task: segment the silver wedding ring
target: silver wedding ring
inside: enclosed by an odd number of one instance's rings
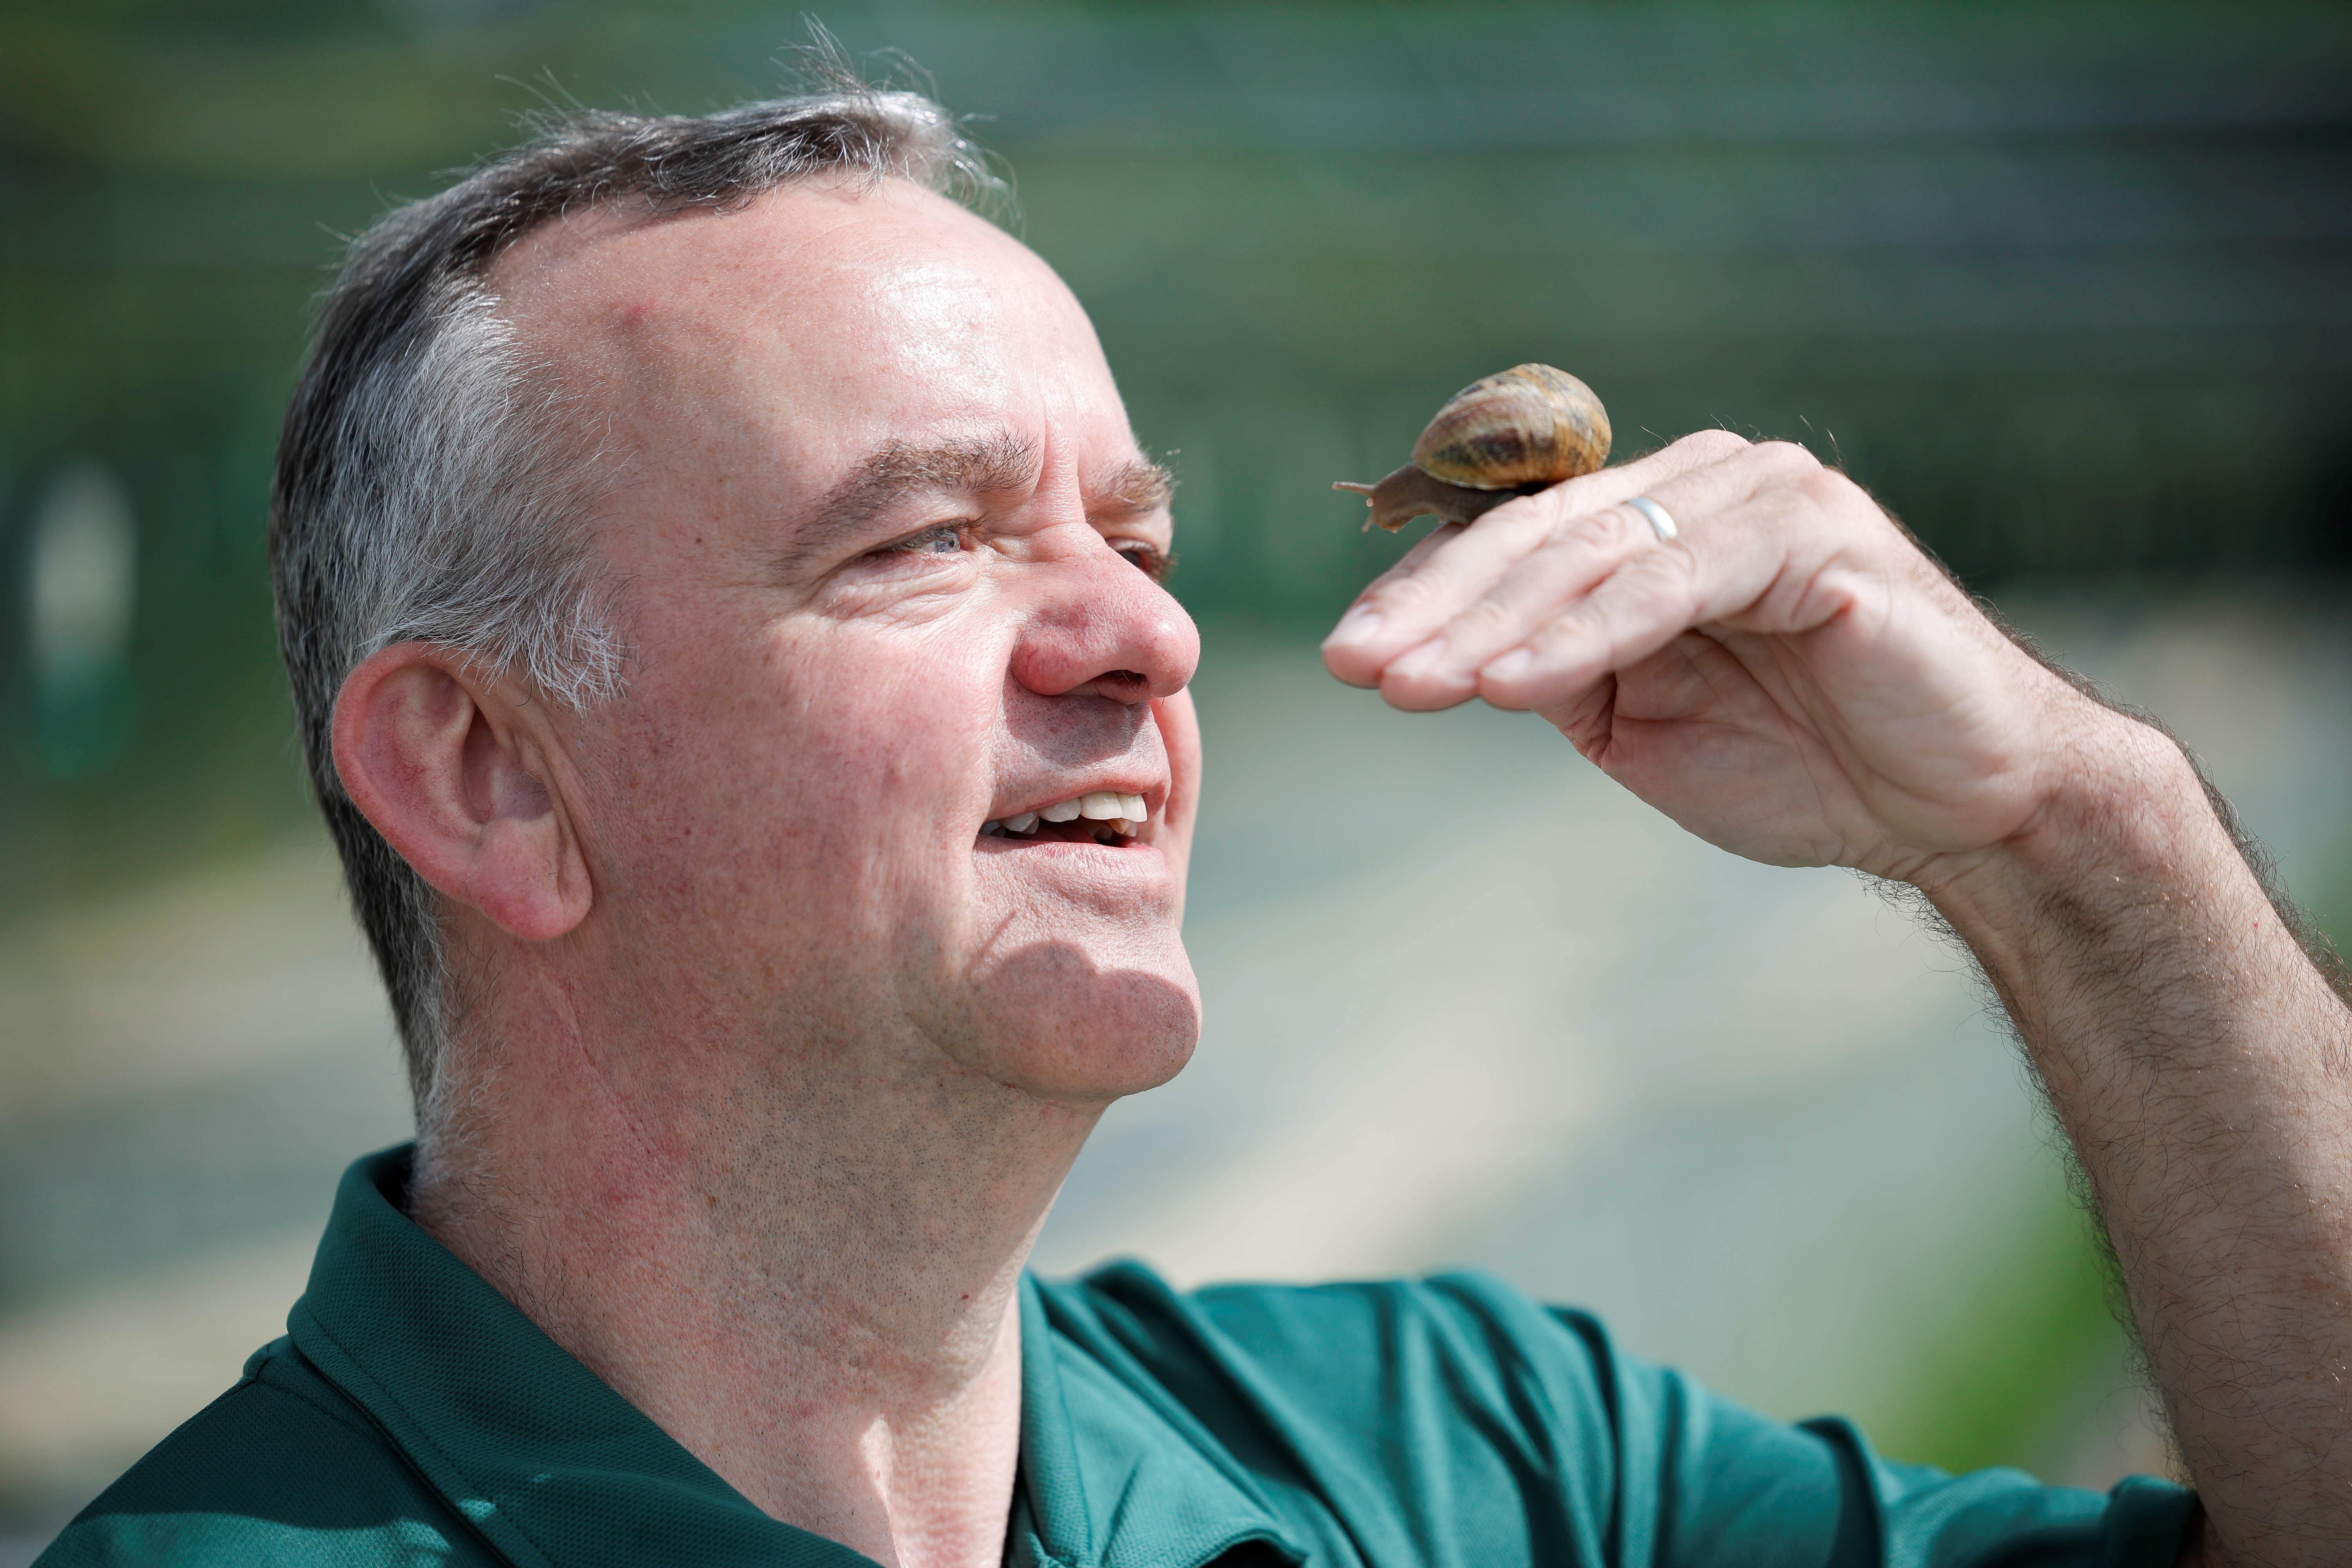
[[[1678,536],[1679,529],[1670,513],[1659,503],[1645,496],[1637,495],[1628,499],[1624,503],[1643,516],[1652,526],[1660,542],[1671,542]]]

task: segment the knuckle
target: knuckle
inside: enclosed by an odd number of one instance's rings
[[[1557,546],[1593,551],[1608,550],[1619,544],[1625,537],[1627,508],[1616,504],[1565,520],[1555,528],[1553,542]]]
[[[1416,572],[1391,578],[1377,584],[1367,596],[1367,601],[1385,616],[1412,614],[1426,609],[1436,596],[1436,585],[1428,575]]]
[[[1689,549],[1668,544],[1639,557],[1635,584],[1643,602],[1648,606],[1664,613],[1686,617],[1696,613],[1699,599],[1697,560]]]
[[[1539,536],[1564,503],[1564,493],[1570,487],[1565,483],[1503,502],[1479,519],[1488,540],[1506,534],[1513,537]]]
[[[1719,460],[1749,448],[1752,444],[1733,431],[1716,428],[1689,433],[1673,445],[1675,448],[1709,460]]]
[[[1776,524],[1787,522],[1819,504],[1808,482],[1801,479],[1793,483],[1763,489],[1756,495],[1753,504],[1769,521]]]
[[[1482,597],[1466,606],[1455,618],[1448,629],[1449,637],[1458,633],[1466,635],[1471,638],[1507,631],[1514,617],[1508,606],[1494,597]]]
[[[1589,599],[1572,605],[1552,617],[1528,641],[1540,658],[1556,658],[1561,650],[1585,641],[1602,627],[1601,611]]]
[[[1792,477],[1822,471],[1822,466],[1811,451],[1800,444],[1784,440],[1775,440],[1759,444],[1755,450],[1769,470]]]
[[[1823,467],[1806,476],[1800,481],[1801,488],[1807,496],[1822,504],[1847,504],[1864,496],[1860,487],[1843,472]]]
[[[1824,515],[1852,521],[1877,521],[1885,515],[1864,489],[1843,473],[1825,468],[1801,480],[1799,489],[1805,500]]]
[[[1755,452],[1755,468],[1762,483],[1801,489],[1829,468],[1821,467],[1821,460],[1795,442],[1764,442]]]

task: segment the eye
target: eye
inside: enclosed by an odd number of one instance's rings
[[[1112,542],[1113,547],[1122,557],[1136,566],[1155,583],[1164,582],[1176,564],[1176,558],[1172,552],[1164,552],[1146,542],[1139,540],[1119,540]]]
[[[897,542],[887,547],[882,553],[922,555],[949,555],[960,552],[965,548],[964,529],[959,525],[948,525],[928,531]]]

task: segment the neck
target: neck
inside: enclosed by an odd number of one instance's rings
[[[415,1220],[695,1455],[770,1515],[847,1545],[895,1568],[1001,1563],[1019,1446],[1018,1278],[1048,1205],[1100,1109],[1053,1105],[964,1068],[922,1041],[811,1027],[800,1039],[751,1038],[670,1026],[641,1038],[621,1020],[589,1016],[575,989],[542,979],[473,1013],[450,1054],[446,1112],[424,1142],[411,1200]]]

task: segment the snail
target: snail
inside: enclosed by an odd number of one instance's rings
[[[1333,488],[1364,494],[1371,511],[1366,524],[1394,531],[1415,516],[1430,512],[1449,522],[1468,523],[1500,503],[1599,468],[1606,460],[1612,433],[1600,400],[1580,380],[1549,365],[1529,363],[1482,378],[1459,392],[1442,406],[1414,446],[1412,461],[1373,485],[1338,480]]]

